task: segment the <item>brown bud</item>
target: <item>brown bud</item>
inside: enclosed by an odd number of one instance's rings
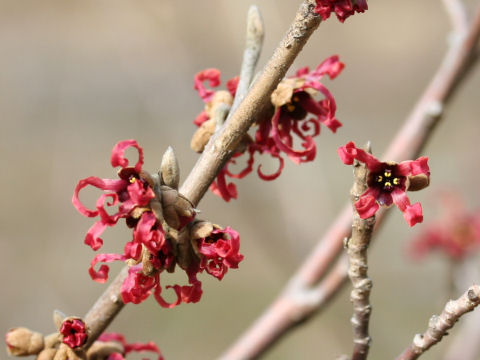
[[[78,350],[80,351],[75,351],[65,344],[62,343],[57,350],[53,358],[53,360],[86,360],[86,355],[84,351]]]
[[[171,146],[169,146],[164,154],[162,158],[161,167],[161,173],[159,174],[163,184],[172,188],[177,189],[179,185],[180,178],[180,174],[179,165],[175,154]]]
[[[216,127],[215,120],[212,118],[203,123],[196,131],[193,136],[190,145],[193,150],[199,153],[203,152],[206,145],[215,131]]]
[[[421,190],[429,185],[430,181],[430,177],[424,174],[417,174],[419,175],[408,176],[407,179],[408,179],[407,184],[407,190],[410,191],[416,191]]]
[[[108,358],[108,356],[114,353],[119,353],[123,354],[124,350],[123,346],[119,343],[114,341],[106,342],[97,341],[93,343],[93,344],[87,352],[87,360],[104,360]]]
[[[176,260],[178,264],[182,269],[187,270],[190,266],[194,258],[194,255],[190,239],[190,232],[188,228],[184,228],[183,230],[178,233],[176,240],[176,254],[177,252]]]
[[[193,219],[196,214],[196,212],[191,202],[185,197],[176,190],[166,186],[161,186],[162,200],[162,205],[163,215],[166,222],[169,226],[178,229],[187,222],[192,219]]]
[[[155,271],[155,269],[151,261],[151,254],[149,250],[144,246],[142,246],[142,272],[145,276],[149,276],[153,274]]]
[[[209,237],[214,229],[218,229],[221,228],[219,225],[211,223],[212,222],[201,220],[197,220],[190,228],[190,235],[191,245],[194,252],[200,259],[204,255],[201,255],[198,249],[198,242],[197,240]]]
[[[19,327],[17,328],[13,328],[8,331],[5,338],[7,346],[7,351],[10,355],[17,356],[26,356],[30,355],[37,354],[44,348],[44,342],[42,333],[35,332],[23,327]]]
[[[53,360],[57,352],[57,349],[53,348],[47,348],[40,352],[37,357],[36,360]]]
[[[51,334],[50,334],[44,337],[45,349],[58,347],[57,346],[61,343],[61,336],[58,332]]]
[[[221,91],[216,91],[210,102],[206,104],[205,108],[205,112],[206,112],[210,119],[213,119],[219,106],[222,106],[222,104],[230,106],[233,104],[233,97],[230,93],[230,92],[223,90],[219,90]]]

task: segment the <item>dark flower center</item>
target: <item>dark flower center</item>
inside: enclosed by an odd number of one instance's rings
[[[383,170],[372,174],[370,174],[368,185],[371,187],[379,188],[380,190],[388,192],[392,192],[395,188],[404,189],[405,183],[405,177],[397,175],[394,167],[385,167]]]
[[[299,93],[294,93],[292,97],[290,102],[282,106],[281,108],[285,114],[292,118],[296,120],[300,120],[304,119],[307,115],[307,111],[305,109],[301,104],[302,100],[310,96],[305,92],[297,92]]]

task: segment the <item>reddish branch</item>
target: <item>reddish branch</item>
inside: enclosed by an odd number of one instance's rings
[[[285,288],[257,321],[222,355],[222,359],[237,359],[256,358],[272,346],[280,337],[298,324],[309,318],[324,305],[341,287],[345,282],[338,277],[346,277],[348,273],[338,274],[346,259],[341,257],[334,266],[337,288],[331,288],[333,274],[328,274],[320,284],[316,286],[341,252],[343,239],[350,237],[352,212],[350,205],[347,205],[321,239],[310,255],[292,277]],[[477,45],[480,32],[480,7],[475,13],[473,21],[466,27],[467,32],[457,32],[453,42],[450,46],[439,69],[400,130],[392,141],[384,156],[388,160],[399,161],[416,157],[425,145],[442,115],[445,107],[458,86],[473,66],[477,53]],[[377,216],[377,225],[382,221],[385,211],[378,211]],[[319,288],[326,290],[330,296],[324,297]],[[319,296],[318,298],[312,298],[311,294]]]
[[[415,360],[432,346],[441,341],[443,336],[447,335],[447,331],[452,328],[460,317],[466,313],[471,311],[480,304],[480,287],[477,285],[473,285],[458,300],[450,300],[446,305],[443,311],[439,316],[435,315],[430,319],[428,328],[424,334],[417,334],[414,338],[412,344],[395,360]]]
[[[291,26],[260,75],[236,110],[232,114],[225,124],[211,139],[179,191],[190,200],[193,204],[197,205],[220,170],[231,156],[245,133],[270,102],[270,96],[293,62],[311,35],[320,23],[320,17],[312,13],[315,5],[313,0],[305,0],[301,5]],[[89,341],[84,348],[87,349],[92,343],[105,329],[124,306],[120,299],[120,289],[126,274],[125,268],[117,276],[87,314],[84,319],[90,330]]]

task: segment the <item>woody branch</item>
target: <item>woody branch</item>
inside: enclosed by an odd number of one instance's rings
[[[255,120],[269,104],[271,94],[285,74],[311,35],[320,24],[320,17],[313,12],[315,4],[310,0],[304,0],[301,5],[288,31],[259,76],[237,108],[221,128],[212,137],[179,191],[195,205],[197,205],[218,173],[232,155],[240,140]],[[90,332],[88,341],[83,348],[87,349],[94,342],[121,310],[124,305],[121,299],[121,286],[127,274],[127,269],[123,269],[117,276],[88,312],[84,319],[88,325]]]
[[[341,251],[343,239],[350,237],[352,212],[350,205],[346,205],[333,223],[327,230],[310,255],[290,279],[282,292],[244,334],[221,356],[226,359],[234,359],[255,358],[268,349],[290,330],[315,314],[340,290],[347,277],[346,256],[337,258]],[[478,41],[480,34],[480,8],[477,8],[471,21],[464,27],[467,31],[462,31],[456,26],[453,30],[455,35],[439,68],[403,125],[391,142],[383,158],[391,160],[399,160],[413,158],[419,153],[428,141],[440,119],[449,101],[473,66],[478,57]],[[458,19],[458,14],[451,6],[453,2],[447,0],[447,12],[451,19]],[[386,211],[381,209],[377,214],[377,227],[382,222]],[[326,272],[336,260],[330,273]]]

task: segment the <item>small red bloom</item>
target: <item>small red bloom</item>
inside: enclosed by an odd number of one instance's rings
[[[126,355],[132,352],[151,352],[159,355],[158,356],[157,360],[163,360],[164,358],[161,353],[160,349],[153,342],[141,343],[127,343],[125,338],[123,334],[117,333],[102,333],[98,339],[98,341],[104,342],[108,342],[112,341],[120,343],[124,349],[124,353],[116,353],[110,354],[106,360],[125,360]]]
[[[401,210],[406,221],[411,226],[423,221],[422,209],[420,203],[411,204],[406,194],[407,189],[413,191],[422,189],[429,185],[430,174],[427,157],[421,157],[414,161],[405,161],[400,163],[390,162],[381,162],[372,155],[357,147],[351,142],[338,149],[338,153],[342,161],[348,165],[352,165],[355,159],[365,164],[369,171],[367,182],[368,188],[361,196],[359,200],[355,203],[355,207],[360,217],[365,219],[374,215],[380,206],[390,206],[394,204]]]
[[[82,346],[86,343],[87,337],[86,328],[85,324],[82,320],[78,319],[66,319],[62,324],[59,331],[63,336],[62,342],[69,346],[70,348],[74,348]]]
[[[454,196],[442,196],[444,214],[438,220],[427,225],[421,233],[413,239],[409,247],[409,254],[413,257],[419,259],[436,250],[440,251],[455,261],[460,261],[480,249],[480,211],[468,212],[460,201]]]
[[[205,269],[211,275],[221,280],[229,268],[238,268],[238,264],[243,260],[244,256],[239,253],[240,241],[239,234],[234,230],[229,227],[223,228],[225,229],[216,228],[211,232],[209,236],[197,240],[199,254],[203,255],[200,266],[201,269]]]
[[[367,0],[316,0],[316,6],[314,11],[321,16],[323,21],[327,20],[332,12],[335,12],[339,21],[343,23],[348,17],[352,15],[356,12],[361,13],[368,9]]]

